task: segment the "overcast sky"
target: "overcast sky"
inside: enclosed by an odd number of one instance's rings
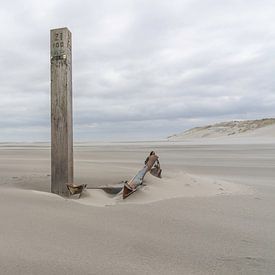
[[[73,80],[74,132],[75,140],[109,140],[150,139],[163,138],[191,127],[221,121],[236,119],[250,119],[275,116],[275,0],[269,0],[145,0],[103,0],[99,1],[87,0],[68,1],[54,0],[45,0],[1,1],[0,16],[0,141],[50,141],[50,92],[49,39],[50,29],[67,26],[71,30],[73,37]]]

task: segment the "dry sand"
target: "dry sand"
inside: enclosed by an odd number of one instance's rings
[[[234,143],[215,144],[190,142],[156,142],[145,143],[76,144],[75,152],[75,183],[87,183],[91,187],[101,185],[114,184],[132,177],[142,165],[146,155],[153,149],[159,154],[163,170],[163,179],[158,179],[150,175],[146,175],[144,187],[124,201],[118,196],[106,195],[102,190],[88,190],[81,199],[65,199],[49,193],[50,185],[50,155],[49,146],[45,144],[0,144],[0,217],[1,221],[0,238],[0,274],[275,274],[275,143],[240,144]]]

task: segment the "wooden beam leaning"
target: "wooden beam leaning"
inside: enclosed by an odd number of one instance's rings
[[[51,192],[63,196],[68,196],[69,192],[65,183],[73,183],[73,133],[72,110],[72,73],[71,32],[66,28],[60,28],[50,30],[51,55],[50,59],[51,65]]]

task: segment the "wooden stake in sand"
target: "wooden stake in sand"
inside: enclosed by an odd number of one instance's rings
[[[68,196],[69,194],[66,183],[73,183],[73,142],[72,109],[72,65],[71,42],[71,32],[66,28],[59,28],[50,31],[51,55],[51,192],[64,196]]]

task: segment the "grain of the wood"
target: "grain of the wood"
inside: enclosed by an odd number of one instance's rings
[[[66,28],[52,29],[50,33],[51,35],[51,192],[64,196],[68,196],[69,194],[66,183],[73,183],[73,134],[72,111],[72,66],[71,43],[71,32]]]

